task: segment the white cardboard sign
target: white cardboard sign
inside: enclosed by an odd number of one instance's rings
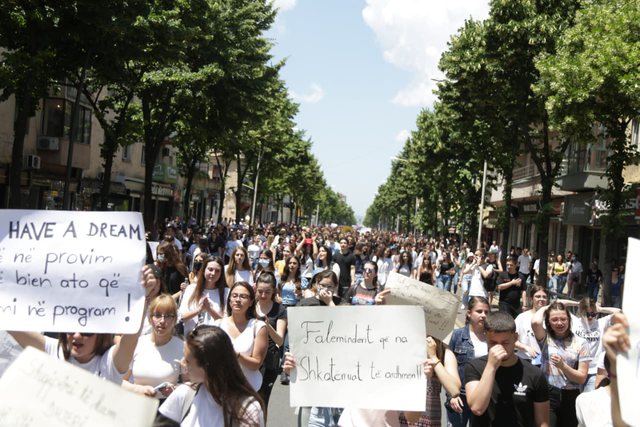
[[[439,289],[434,286],[415,280],[394,272],[390,272],[384,289],[390,289],[391,293],[385,297],[387,304],[392,305],[396,304],[403,305],[420,305],[423,309],[426,329],[430,335],[443,341],[451,332],[454,328],[460,301],[456,296],[451,293]]]
[[[138,330],[144,307],[144,291],[141,286],[141,269],[146,258],[145,233],[140,212],[94,212],[3,210],[0,213],[0,323],[5,330],[23,330],[68,332],[81,331],[104,333],[134,333]]]
[[[640,257],[640,239],[628,238],[628,244],[627,261],[625,271],[625,277],[623,307],[623,311],[627,317],[629,324],[629,330],[631,345],[631,350],[627,353],[617,355],[617,374],[622,417],[628,425],[635,425],[640,419],[640,409],[637,398],[637,385],[640,381],[640,312],[635,305],[640,297],[640,265],[637,261]]]
[[[0,425],[5,426],[36,427],[42,426],[59,427],[82,427],[86,426],[99,427],[150,427],[155,417],[158,404],[157,400],[134,394],[117,385],[96,376],[82,369],[64,361],[56,359],[31,347],[27,347],[7,370],[0,380]]]
[[[297,365],[291,376],[290,405],[296,406],[343,407],[424,411],[426,399],[426,378],[423,372],[423,363],[426,358],[426,345],[423,312],[419,307],[397,306],[339,306],[335,307],[297,307],[288,309],[288,329],[290,336],[290,347]]]

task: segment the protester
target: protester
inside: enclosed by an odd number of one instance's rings
[[[377,264],[372,261],[367,261],[364,265],[363,271],[364,276],[362,281],[358,281],[353,285],[349,289],[344,297],[345,303],[353,305],[374,305],[376,296],[380,290],[377,280]]]
[[[265,323],[256,319],[256,303],[255,292],[252,286],[246,282],[236,282],[230,289],[226,310],[227,316],[215,321],[213,325],[218,326],[230,336],[241,368],[251,386],[257,391],[262,387],[262,375],[259,370],[263,363],[268,347],[268,335]]]
[[[465,383],[464,370],[467,363],[474,358],[483,356],[487,354],[487,345],[484,324],[486,318],[490,312],[490,306],[488,300],[483,297],[474,296],[469,299],[468,310],[466,315],[467,321],[466,325],[462,328],[454,330],[449,341],[449,347],[453,352],[457,360],[459,376],[463,384]],[[448,396],[446,404],[449,423],[454,427],[465,427],[471,416],[471,412],[467,402],[466,390],[462,386],[459,396]]]
[[[283,346],[287,327],[287,314],[286,309],[283,305],[276,302],[277,291],[276,290],[276,280],[274,274],[267,272],[263,272],[258,278],[256,282],[257,303],[256,308],[256,316],[265,323],[268,336],[268,347],[261,370],[263,377],[263,381],[259,393],[267,407],[273,385],[278,376],[280,365],[280,350]]]
[[[427,378],[426,408],[424,412],[420,413],[405,413],[400,416],[400,425],[419,426],[430,426],[437,427],[441,425],[442,414],[441,411],[442,403],[440,399],[441,390],[443,386],[449,396],[456,397],[460,394],[461,382],[458,372],[458,367],[456,358],[451,350],[440,340],[431,336],[427,336],[427,359],[425,362],[425,374]]]
[[[166,293],[167,292],[177,299],[179,298],[182,284],[188,276],[188,271],[186,267],[182,262],[181,257],[173,244],[165,241],[159,244],[156,250],[156,266],[160,269]]]
[[[161,294],[152,300],[148,308],[148,319],[152,327],[151,333],[140,337],[134,352],[132,366],[125,378],[123,386],[133,391],[151,397],[158,397],[163,399],[170,395],[179,382],[180,367],[179,362],[182,357],[184,344],[182,340],[174,335],[176,322],[178,316],[176,303],[169,294]],[[163,384],[165,385],[156,391],[154,388]]]
[[[234,283],[243,281],[253,285],[254,281],[252,272],[248,258],[247,251],[243,246],[233,249],[229,262],[224,268],[225,279],[228,287],[232,287]]]
[[[530,310],[525,311],[517,316],[515,320],[516,326],[516,331],[518,335],[518,340],[515,345],[517,350],[517,354],[520,358],[528,361],[537,366],[541,366],[540,349],[532,328],[532,316],[540,309],[544,307],[548,304],[548,291],[545,286],[533,285],[531,288],[531,299],[532,305]]]
[[[620,311],[620,309],[613,307],[602,307],[589,297],[585,297],[578,302],[570,301],[563,301],[567,307],[578,307],[578,317],[572,320],[572,330],[577,336],[586,340],[589,345],[591,359],[588,371],[587,379],[580,391],[591,391],[595,389],[595,383],[597,371],[597,364],[600,359],[600,355],[603,350],[602,343],[602,337],[606,329],[611,325],[612,315]],[[601,314],[606,314],[602,317],[597,317]]]
[[[226,286],[226,282],[223,273],[224,266],[221,258],[217,257],[208,257],[203,261],[203,265],[197,278],[197,282],[188,286],[185,290],[179,309],[180,318],[183,325],[185,336],[199,324],[213,324],[214,321],[224,316],[224,308],[228,298],[229,290]]]
[[[551,404],[550,419],[550,426],[568,427],[577,426],[577,421],[575,409],[575,401],[580,392],[582,386],[587,379],[589,365],[591,361],[590,349],[587,342],[572,332],[570,314],[566,306],[559,301],[538,310],[532,318],[532,328],[536,338],[541,347],[542,370],[550,386],[549,396]]]
[[[197,386],[195,391],[188,385],[181,385],[169,396],[159,409],[160,414],[184,426],[202,427],[207,426],[222,426],[263,427],[266,423],[266,408],[261,399],[248,382],[241,369],[232,344],[227,334],[217,327],[204,325],[196,328],[188,334],[184,348],[184,356],[185,366],[191,379]],[[182,410],[186,406],[186,415]]]
[[[517,270],[515,258],[508,257],[506,263],[507,270],[502,272],[498,275],[496,288],[499,292],[499,310],[508,313],[514,318],[520,313],[521,308],[527,308],[526,284]]]
[[[486,426],[523,427],[528,426],[547,427],[549,423],[549,394],[548,385],[542,372],[527,362],[518,358],[514,351],[517,338],[515,320],[506,312],[496,312],[487,317],[484,324],[488,348],[488,355],[470,361],[465,368],[465,386],[467,394],[467,400],[473,414],[471,427]]]

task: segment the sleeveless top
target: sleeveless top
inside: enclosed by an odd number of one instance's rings
[[[229,335],[228,324],[225,320],[226,318],[216,320],[215,325],[218,326],[228,334],[232,342],[235,351],[250,356],[252,354],[256,336],[259,329],[266,327],[265,323],[256,319],[250,319],[246,327],[238,337],[234,338]],[[240,367],[248,381],[255,391],[259,390],[262,384],[262,375],[258,369],[254,371],[247,368],[240,362]]]

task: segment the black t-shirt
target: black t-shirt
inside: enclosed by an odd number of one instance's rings
[[[270,324],[273,328],[273,329],[277,330],[277,320],[282,319],[287,320],[287,312],[285,307],[281,304],[274,302],[270,311],[266,315]],[[279,350],[277,346],[269,335],[268,346],[268,350],[278,354]]]
[[[588,284],[592,284],[594,285],[599,283],[603,276],[603,275],[600,269],[592,270],[591,268],[587,270],[587,282]]]
[[[339,281],[340,288],[348,288],[351,284],[351,266],[355,266],[355,257],[351,251],[344,254],[340,252],[335,256],[334,261],[338,264],[340,268],[340,272]]]
[[[475,427],[496,427],[500,426],[511,427],[535,427],[534,402],[545,402],[549,400],[548,393],[548,384],[541,370],[533,366],[527,361],[518,358],[516,364],[510,367],[499,367],[496,372],[491,399],[485,413],[480,416],[472,416],[470,426]],[[467,363],[464,372],[465,384],[474,381],[480,381],[483,371],[487,364],[488,356],[483,356]]]
[[[517,310],[520,306],[520,300],[522,289],[523,291],[522,285],[520,286],[512,285],[506,289],[500,290],[499,297],[501,302],[506,302]],[[498,286],[502,284],[506,283],[519,278],[519,276],[517,272],[513,274],[508,273],[508,271],[504,271],[499,274],[497,281]]]

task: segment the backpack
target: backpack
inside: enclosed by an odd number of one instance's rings
[[[486,278],[482,277],[483,281],[483,285],[486,291],[490,293],[494,291],[496,287],[497,281],[497,274],[495,270],[495,265],[490,276]],[[486,269],[490,264],[483,264],[483,268]]]

